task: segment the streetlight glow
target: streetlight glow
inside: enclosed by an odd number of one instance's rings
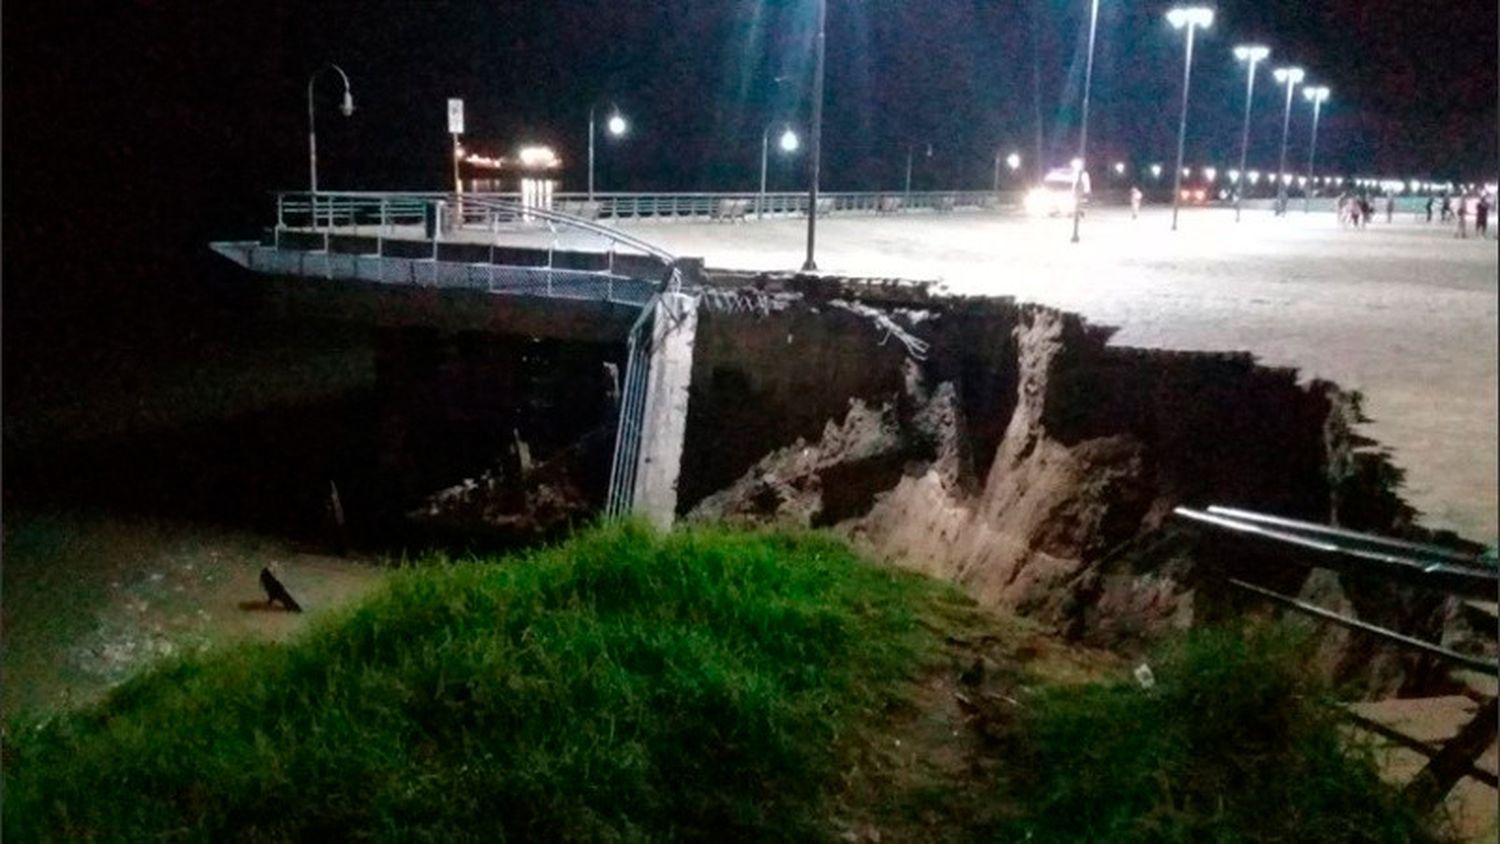
[[[1270,48],[1260,45],[1241,45],[1234,48],[1233,52],[1237,61],[1255,63],[1265,60],[1270,55]]]
[[[1084,160],[1080,157],[1075,157],[1070,162],[1070,166],[1075,174],[1081,171],[1084,165]]]
[[[621,136],[626,133],[628,126],[624,117],[616,111],[609,118],[607,122],[607,129],[611,135],[617,136]]]
[[[1311,86],[1303,89],[1304,96],[1313,106],[1312,132],[1309,153],[1307,180],[1313,176],[1316,150],[1318,126],[1321,107],[1328,99],[1330,95],[1330,89],[1325,86]],[[1310,213],[1311,199],[1311,190],[1304,190],[1304,213]]]
[[[800,147],[800,141],[796,133],[788,126],[780,136],[778,141],[779,147],[784,153],[793,153]]]
[[[1193,6],[1191,7],[1177,7],[1170,10],[1167,14],[1167,18],[1173,29],[1182,29],[1189,25],[1202,28],[1210,28],[1214,19],[1214,10],[1204,6]]]
[[[1126,166],[1124,162],[1116,162],[1114,165],[1114,172],[1118,175],[1123,175],[1126,170]]]
[[[1218,173],[1217,168],[1211,166],[1209,167],[1205,167],[1203,171],[1206,180],[1211,183],[1215,181]]]
[[[1159,179],[1163,170],[1162,164],[1152,164],[1149,169],[1153,179]]]
[[[1010,170],[1015,171],[1022,165],[1022,158],[1018,153],[1012,152],[1005,159],[1006,164]]]
[[[1236,184],[1240,181],[1241,171],[1234,169],[1229,169],[1226,174],[1229,180],[1232,184]]]
[[[1261,178],[1261,172],[1254,170],[1250,170],[1246,175],[1252,186],[1257,185]]]

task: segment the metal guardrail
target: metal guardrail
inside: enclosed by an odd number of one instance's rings
[[[304,192],[276,193],[277,228],[352,229],[422,225],[429,205],[442,201],[451,212],[453,225],[464,227],[490,227],[501,221],[491,212],[496,202],[522,208],[520,193],[478,193],[322,191],[315,194]],[[531,209],[529,217],[541,217],[544,211],[560,213],[571,221],[604,219],[619,220],[658,220],[715,219],[737,221],[750,218],[806,216],[809,196],[802,192],[778,192],[596,193],[591,200],[586,193],[563,192],[552,195],[550,209]],[[1017,206],[1022,202],[1022,191],[968,191],[878,192],[824,192],[819,199],[819,214],[932,212]]]
[[[642,308],[640,315],[630,329],[627,339],[626,370],[620,395],[616,439],[605,506],[605,517],[620,518],[629,514],[633,506],[646,401],[649,381],[657,297],[653,296]]]
[[[1450,549],[1345,530],[1341,528],[1231,508],[1210,507],[1207,512],[1177,506],[1174,515],[1197,524],[1298,549],[1341,557],[1362,564],[1377,564],[1367,570],[1374,575],[1389,577],[1418,573],[1424,587],[1454,595],[1479,596],[1492,600],[1500,589],[1500,572]],[[1484,696],[1472,719],[1440,747],[1420,750],[1430,760],[1406,786],[1404,792],[1420,810],[1429,811],[1437,806],[1462,776],[1480,774],[1474,763],[1500,732],[1500,711],[1494,696]],[[1494,660],[1467,654],[1344,615],[1231,576],[1226,581],[1238,589],[1315,618],[1466,668],[1500,677],[1500,666]],[[1386,727],[1380,734],[1395,735],[1407,747],[1423,743]],[[1356,716],[1355,722],[1369,722]]]

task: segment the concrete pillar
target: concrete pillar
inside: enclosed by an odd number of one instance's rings
[[[660,529],[668,529],[673,525],[677,503],[677,485],[680,472],[692,372],[693,352],[698,314],[696,297],[680,293],[664,293],[659,298],[653,318],[651,353],[633,499],[635,512]]]

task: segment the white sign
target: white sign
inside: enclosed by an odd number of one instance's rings
[[[451,134],[458,135],[464,133],[464,115],[463,100],[458,98],[449,98],[447,102],[448,130]]]

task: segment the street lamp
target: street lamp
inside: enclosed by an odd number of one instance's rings
[[[1113,167],[1114,171],[1117,176],[1123,176],[1126,171],[1126,164],[1123,162],[1116,162]]]
[[[1180,177],[1185,149],[1185,133],[1188,110],[1190,79],[1195,32],[1200,27],[1205,29],[1211,27],[1214,17],[1213,9],[1201,6],[1175,7],[1167,13],[1167,19],[1174,29],[1186,29],[1186,45],[1177,160],[1178,176],[1175,181],[1173,193],[1173,207],[1172,230],[1177,230],[1180,199]]]
[[[314,84],[320,74],[331,69],[338,73],[343,82],[344,92],[340,110],[345,117],[352,115],[354,108],[348,75],[336,64],[328,62],[313,72],[309,78],[307,89],[309,129],[310,190],[315,195],[318,191],[316,130],[315,132]]]
[[[802,268],[804,272],[817,270],[814,255],[820,168],[820,149],[824,92],[825,53],[827,0],[817,0],[817,20],[811,117],[810,177],[806,257]]]
[[[1150,165],[1149,169],[1153,179],[1155,180],[1160,178],[1164,167],[1160,163],[1155,163]]]
[[[596,135],[595,114],[596,104],[591,104],[589,109],[588,132],[589,136],[588,153],[588,200],[593,201],[595,192],[595,145]],[[606,122],[606,130],[612,137],[622,137],[628,130],[628,124],[626,120],[616,107],[612,106],[610,115]]]
[[[906,201],[909,203],[911,191],[913,168],[913,164],[914,150],[917,144],[909,144],[906,165],[905,184],[904,193]],[[925,157],[930,159],[933,154],[933,150],[932,146],[929,142],[926,146]]]
[[[1001,184],[1001,166],[1002,158],[998,149],[995,156],[994,179],[994,192],[999,193]],[[1021,166],[1021,158],[1018,153],[1013,152],[1003,158],[1003,160],[1012,174]]]
[[[1303,81],[1305,73],[1300,67],[1286,67],[1276,69],[1273,73],[1276,83],[1286,85],[1285,106],[1281,149],[1278,170],[1278,190],[1275,214],[1279,216],[1285,214],[1286,206],[1286,158],[1291,107],[1295,87]]]
[[[1269,56],[1270,48],[1260,45],[1240,45],[1233,50],[1236,60],[1247,64],[1247,87],[1242,134],[1242,148],[1238,172],[1243,174],[1247,164],[1248,143],[1256,66]],[[1235,175],[1231,178],[1234,183],[1236,222],[1240,221],[1243,186],[1239,181],[1239,176]]]
[[[1073,176],[1073,230],[1071,242],[1079,243],[1079,231],[1082,212],[1082,201],[1080,190],[1084,177],[1082,168],[1087,156],[1087,133],[1092,71],[1099,7],[1099,0],[1091,0],[1091,8],[1086,66],[1081,113],[1079,149],[1077,159],[1079,163]]]
[[[1308,167],[1308,178],[1311,182],[1314,167],[1318,126],[1320,113],[1322,104],[1327,101],[1331,92],[1327,86],[1305,87],[1303,91],[1305,98],[1313,105],[1313,118]],[[1310,197],[1311,191],[1310,187],[1304,194],[1304,213],[1310,213]]]
[[[763,133],[762,154],[760,176],[760,189],[757,201],[757,218],[762,218],[767,190],[767,179],[769,144],[769,136],[772,126],[768,124]],[[786,126],[778,141],[778,147],[784,154],[792,154],[800,147],[800,140],[790,126]]]

